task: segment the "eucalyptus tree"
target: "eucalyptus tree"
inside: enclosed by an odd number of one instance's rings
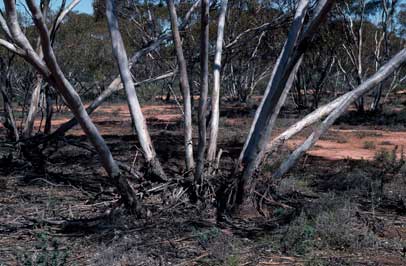
[[[149,134],[146,122],[141,109],[135,89],[133,78],[131,74],[128,62],[128,59],[122,38],[119,29],[118,20],[115,14],[114,6],[116,2],[113,0],[106,0],[106,13],[111,37],[112,41],[113,53],[117,63],[123,85],[127,95],[127,100],[130,112],[144,156],[148,165],[148,171],[152,173],[163,180],[167,179],[166,175],[158,159]]]
[[[352,0],[354,1],[342,2],[337,5],[338,20],[343,26],[345,39],[340,46],[346,56],[338,58],[338,65],[342,73],[345,77],[348,87],[354,89],[362,83],[366,77],[373,72],[378,70],[383,63],[390,58],[394,51],[390,48],[399,47],[395,32],[395,14],[400,1],[394,0]],[[381,110],[381,104],[382,92],[385,86],[389,85],[388,91],[390,91],[392,85],[396,83],[397,76],[395,71],[392,78],[393,82],[380,83],[373,92],[373,98],[369,110],[375,112]],[[366,104],[363,96],[355,101],[356,109],[361,113],[365,111]],[[375,23],[369,19],[369,17],[377,17],[377,22]]]
[[[272,142],[270,137],[281,106],[283,105],[297,70],[309,45],[309,41],[314,35],[320,24],[325,20],[328,13],[332,8],[335,1],[322,0],[318,1],[312,12],[308,13],[309,1],[299,1],[289,34],[273,71],[271,78],[260,105],[256,113],[252,126],[233,175],[237,177],[236,181],[220,190],[218,197],[220,206],[219,211],[220,216],[225,210],[238,211],[242,204],[246,203],[255,188],[254,183],[256,174],[260,171],[260,167],[269,151],[275,151],[280,143],[285,141],[290,137],[300,131],[305,127],[316,122],[327,115],[326,119],[314,133],[290,156],[283,162],[279,169],[273,176],[280,177],[293,166],[301,155],[314,145],[318,138],[328,130],[337,118],[345,112],[351,104],[361,98],[366,93],[383,82],[399,68],[405,61],[405,49],[394,55],[392,59],[378,70],[373,76],[362,82],[351,92],[316,110],[290,128]],[[306,26],[304,20],[305,16],[310,16]]]
[[[144,57],[154,51],[158,49],[169,40],[172,38],[172,32],[162,31],[156,38],[142,47],[142,48],[135,51],[132,56],[129,60],[129,66],[131,70],[138,64],[142,57]],[[89,105],[86,110],[90,114],[94,112],[98,108],[108,99],[115,93],[122,89],[121,77],[117,76],[110,83]],[[71,129],[78,123],[76,119],[77,118],[73,118],[61,125],[52,135],[54,137],[59,136],[64,134]],[[179,28],[183,30],[188,27],[191,22],[191,16],[201,0],[197,0],[190,8],[185,15],[182,23]],[[168,78],[172,76],[174,72],[162,74],[156,77],[139,82],[137,85],[148,82],[151,82]]]
[[[282,106],[279,99],[283,99],[284,91],[291,89],[286,85],[292,72],[297,64],[301,59],[304,52],[309,44],[312,37],[333,6],[334,1],[330,0],[325,0],[319,1],[313,11],[313,15],[306,26],[305,23],[305,18],[308,11],[309,1],[305,0],[301,0],[298,4],[294,18],[285,44],[275,66],[270,80],[260,105],[257,110],[251,128],[236,166],[234,175],[237,176],[237,181],[231,185],[231,188],[225,188],[235,196],[223,198],[224,191],[219,192],[220,202],[219,215],[221,216],[224,211],[230,210],[238,212],[241,205],[248,200],[247,196],[253,190],[253,180],[255,172],[258,168],[264,157],[278,113],[278,107]]]
[[[275,178],[279,178],[282,176],[296,164],[297,160],[319,140],[321,136],[327,132],[327,131],[333,124],[348,108],[351,104],[381,83],[397,70],[406,60],[406,48],[405,48],[399,52],[373,75],[363,82],[363,83],[353,90],[342,96],[337,107],[333,110],[330,113],[327,117],[298,148],[295,149],[281,165],[274,175]]]
[[[380,4],[381,17],[380,22],[379,31],[377,30],[375,34],[375,49],[374,53],[375,57],[375,71],[377,71],[381,66],[390,56],[391,51],[390,50],[391,34],[395,33],[395,14],[397,7],[399,4],[398,0],[381,0],[379,4]],[[384,82],[381,82],[373,92],[373,100],[370,106],[371,111],[377,112],[377,111],[381,110],[381,102],[383,91]],[[396,71],[391,84],[391,85],[395,84],[397,78]],[[388,87],[388,91],[392,91],[392,86]]]
[[[223,61],[221,70],[222,74],[222,85],[225,97],[229,100],[236,100],[242,102],[248,102],[253,94],[262,94],[263,88],[272,71],[272,67],[278,56],[278,48],[284,40],[286,31],[290,22],[293,13],[286,3],[281,3],[284,1],[230,1],[228,9],[227,24],[224,35]],[[279,6],[274,2],[281,2]]]
[[[228,4],[228,0],[223,0],[221,4],[220,14],[218,19],[217,34],[213,71],[213,87],[211,97],[211,108],[212,114],[210,122],[210,126],[209,141],[207,152],[207,160],[211,167],[218,168],[215,162],[217,151],[217,142],[219,126],[220,110],[220,100],[221,78],[222,56],[224,37],[225,24],[226,20],[226,16]]]
[[[203,183],[203,173],[205,169],[207,138],[206,118],[207,104],[208,93],[209,83],[209,0],[201,0],[201,25],[200,48],[200,76],[200,92],[199,105],[198,116],[199,138],[197,156],[197,161],[195,175],[195,183],[201,186]]]
[[[114,159],[109,148],[87,113],[79,96],[65,76],[60,67],[55,56],[51,43],[50,34],[49,30],[45,23],[42,13],[36,4],[34,0],[27,0],[26,2],[33,19],[34,24],[39,34],[43,53],[43,58],[34,50],[31,44],[21,29],[18,18],[15,0],[4,0],[6,10],[7,24],[1,23],[1,27],[8,36],[8,40],[3,42],[9,50],[17,54],[23,58],[35,68],[43,77],[50,84],[61,94],[78,121],[86,135],[94,146],[104,168],[108,174],[114,181],[125,203],[133,208],[137,208],[137,199],[136,192],[128,180],[121,174],[117,163]]]
[[[178,23],[178,19],[175,5],[173,0],[167,0],[167,3],[170,17],[172,33],[179,67],[180,71],[180,79],[179,77],[180,86],[183,98],[184,127],[184,141],[185,157],[186,169],[189,173],[193,169],[195,164],[193,156],[192,123],[192,108],[190,87],[188,74],[187,69],[187,65],[184,54],[182,44]]]
[[[34,84],[34,88],[32,92],[29,109],[22,131],[22,135],[26,138],[31,137],[34,125],[35,119],[37,114],[40,101],[41,90],[43,86],[43,78],[39,72],[36,76]],[[66,8],[66,1],[62,1],[60,8],[51,27],[50,34],[51,43],[53,46],[56,35],[56,33],[65,17],[70,13],[70,11],[80,3],[80,0],[73,0]],[[48,20],[50,4],[50,0],[41,0],[40,4],[42,15],[45,21]],[[42,59],[43,55],[40,39],[38,37],[36,51]],[[47,108],[49,111],[51,107],[47,106]]]

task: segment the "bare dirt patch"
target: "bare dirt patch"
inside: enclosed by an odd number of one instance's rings
[[[397,155],[400,157],[402,152],[402,147],[406,147],[406,132],[402,131],[388,131],[368,129],[342,130],[344,129],[331,128],[330,133],[338,136],[338,140],[330,140],[322,139],[317,142],[315,147],[308,152],[308,154],[325,158],[331,160],[339,160],[348,158],[355,160],[373,160],[378,151],[384,149],[390,151],[398,147]],[[295,139],[289,142],[292,148],[305,140],[303,139]]]

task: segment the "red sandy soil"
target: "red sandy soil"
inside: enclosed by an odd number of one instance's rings
[[[334,127],[330,130],[328,136],[333,134],[334,138],[326,138],[319,140],[309,154],[333,160],[337,160],[349,158],[357,160],[363,159],[368,160],[372,160],[377,152],[382,149],[390,151],[397,147],[399,157],[403,146],[406,147],[406,132],[402,131],[389,131],[372,129],[358,128],[351,130],[345,130]],[[101,107],[92,114],[92,118],[99,129],[104,135],[121,135],[132,134],[131,124],[131,120],[127,105],[123,104],[110,104]],[[149,126],[153,126],[154,124],[167,125],[175,124],[182,119],[182,114],[179,106],[171,104],[166,104],[162,105],[149,105],[142,107],[143,113],[147,120]],[[228,118],[224,120],[224,125],[230,127],[240,127],[247,131],[251,122],[248,118]],[[69,119],[69,114],[65,113],[56,115],[53,120],[53,129],[55,129],[60,125]],[[304,136],[299,136],[288,142],[289,147],[292,149],[304,141]],[[74,135],[82,135],[85,133],[77,126],[68,133]],[[37,130],[41,123],[38,118],[35,124]],[[120,128],[119,133],[116,128]],[[280,133],[282,129],[276,131]]]
[[[377,152],[381,150],[393,151],[398,146],[397,154],[400,158],[402,151],[402,147],[406,147],[406,131],[395,131],[359,128],[349,130],[332,127],[327,135],[327,136],[318,141],[314,147],[308,152],[308,154],[332,160],[340,160],[348,158],[355,160],[373,160]],[[249,127],[251,121],[240,119],[242,118],[229,118],[224,122],[227,127]],[[287,142],[290,149],[293,149],[304,142],[305,138],[303,135],[295,137]],[[275,136],[283,132],[283,127],[276,130]]]
[[[93,121],[99,129],[104,135],[125,135],[132,134],[130,113],[126,104],[111,104],[99,107],[91,116]],[[143,113],[148,122],[152,122],[168,124],[173,124],[182,119],[182,113],[177,105],[150,105],[142,107]],[[64,113],[62,114],[57,114],[52,121],[52,128],[55,129],[70,119],[69,113]],[[79,136],[84,134],[84,133],[79,126],[75,126],[72,130],[69,131],[69,134]],[[37,131],[41,123],[40,119],[35,120],[35,127]],[[41,126],[45,126],[43,121]],[[119,126],[120,130],[116,131]]]
[[[338,140],[319,140],[309,154],[333,160],[338,160],[348,158],[355,160],[359,160],[363,159],[368,160],[372,160],[378,151],[384,149],[391,152],[396,147],[398,147],[397,153],[399,157],[402,151],[402,147],[406,147],[406,132],[402,131],[389,131],[365,129],[347,130],[334,128],[329,131],[335,133],[341,138]],[[290,146],[295,146],[303,142],[305,139],[296,139],[289,142]]]

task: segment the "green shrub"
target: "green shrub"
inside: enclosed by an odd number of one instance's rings
[[[377,152],[376,153],[374,157],[375,163],[379,166],[380,166],[387,171],[393,171],[400,170],[406,162],[405,159],[403,145],[399,151],[400,155],[401,156],[398,156],[398,152],[399,148],[397,145],[393,150],[389,151],[388,150],[383,148],[381,149]]]
[[[319,202],[312,208],[303,211],[298,218],[288,226],[281,241],[282,248],[289,254],[294,254],[305,255],[310,253],[315,250],[322,249],[358,250],[371,247],[375,247],[379,242],[378,238],[369,230],[368,226],[359,222],[355,214],[357,209],[355,205],[343,198],[332,197],[330,193],[328,196],[321,198]]]
[[[363,148],[366,149],[375,149],[376,147],[375,143],[371,141],[365,141],[363,144]]]
[[[236,266],[240,265],[240,258],[238,256],[232,255],[233,256],[229,256],[226,261],[226,266]]]
[[[291,225],[289,225],[287,230],[283,238],[282,237],[281,245],[285,251],[289,254],[298,254],[303,255],[309,252],[314,249],[315,231],[314,224],[303,212]]]
[[[56,239],[50,238],[45,232],[41,232],[36,235],[36,242],[34,246],[35,250],[31,252],[32,251],[25,251],[17,255],[19,265],[30,266],[60,266],[67,265],[68,251],[60,249],[60,244]]]

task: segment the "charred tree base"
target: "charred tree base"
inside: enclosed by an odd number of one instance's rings
[[[250,180],[245,179],[242,172],[237,172],[233,174],[235,175],[229,177],[230,182],[225,182],[216,193],[217,211],[217,222],[223,222],[234,218],[253,217],[257,217],[259,213],[257,205],[255,202],[254,191],[255,184]]]
[[[143,171],[145,173],[145,177],[153,181],[162,182],[167,182],[168,180],[168,178],[160,162],[156,157],[145,164]]]
[[[21,154],[26,161],[29,162],[30,168],[31,168],[30,173],[25,176],[24,179],[25,182],[28,182],[35,178],[40,177],[42,177],[46,175],[46,169],[47,161],[45,156],[44,156],[42,148],[34,142],[26,142],[20,146],[21,150]]]
[[[125,177],[125,176],[121,174],[120,176],[116,177],[116,186],[121,197],[121,199],[127,209],[132,213],[138,216],[142,216],[143,212],[143,210],[142,205],[138,202],[136,192],[129,179]]]
[[[241,173],[234,176],[231,182],[224,183],[216,193],[217,209],[217,221],[221,222],[230,218],[239,216],[241,213],[244,205],[250,206],[250,195],[246,191],[250,191],[249,186],[244,180]]]

